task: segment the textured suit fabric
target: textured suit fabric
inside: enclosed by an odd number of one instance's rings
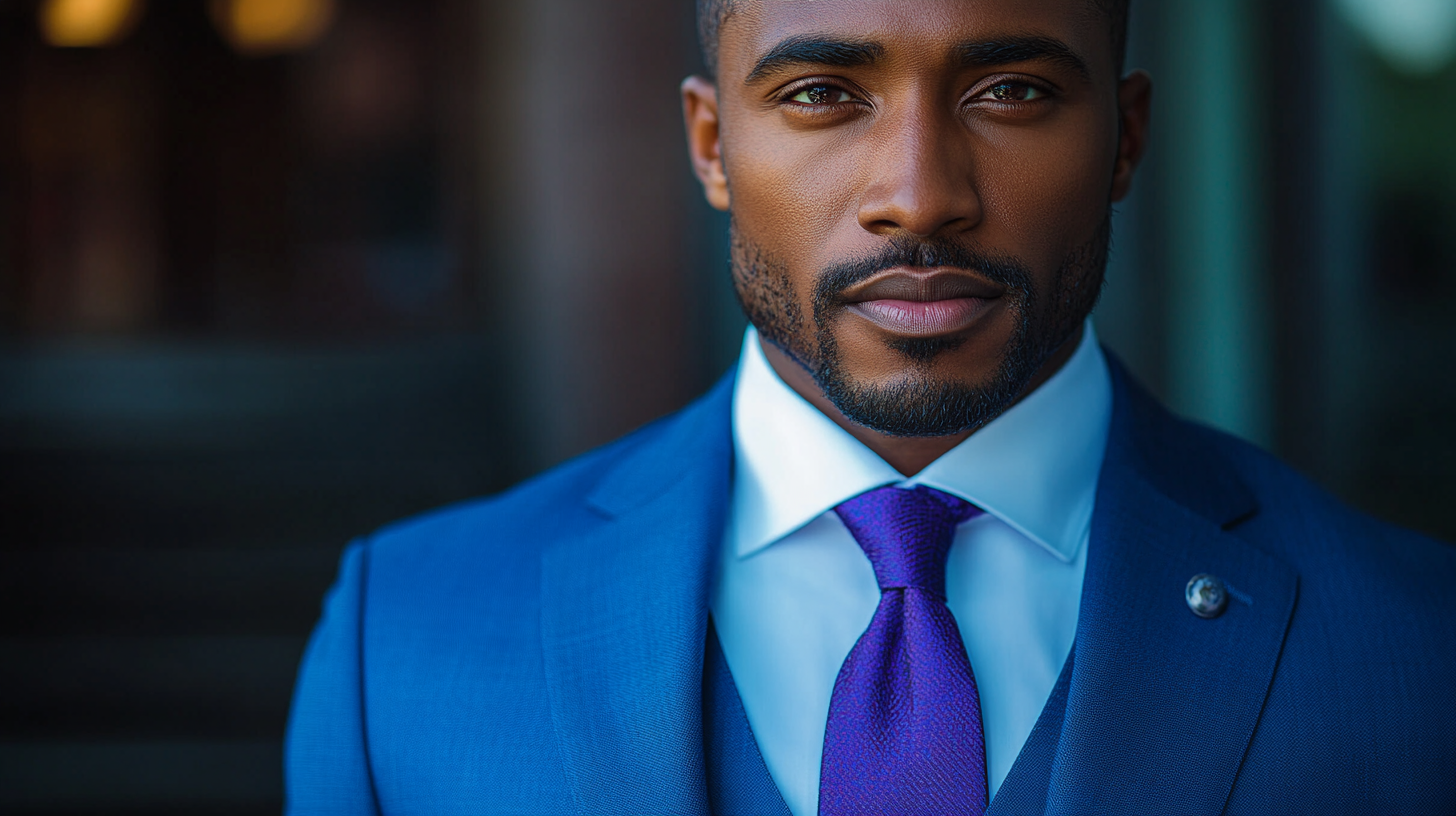
[[[705,767],[709,813],[713,816],[792,816],[775,784],[760,753],[720,643],[710,620],[706,646],[703,687],[704,698],[703,711]]]
[[[285,753],[288,807],[291,813],[478,814],[708,813],[702,714],[707,592],[723,526],[730,471],[729,378],[688,409],[494,498],[448,509],[386,529],[350,547],[300,671]],[[1452,548],[1355,513],[1267,455],[1234,439],[1171,417],[1114,366],[1115,413],[1099,487],[1065,711],[1046,788],[1046,813],[1456,813],[1456,621],[1451,604],[1456,558]],[[1228,611],[1213,621],[1194,617],[1181,597],[1187,580],[1198,572],[1219,575],[1233,595]]]

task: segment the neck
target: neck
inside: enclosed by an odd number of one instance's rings
[[[762,348],[771,366],[782,380],[852,436],[870,449],[907,478],[913,476],[972,435],[976,428],[949,436],[925,437],[904,437],[884,434],[850,420],[825,396],[809,372],[772,343],[761,343]],[[1018,396],[1003,411],[1013,406],[1038,388],[1065,365],[1080,344],[1084,330],[1080,325],[1075,332],[1044,362]]]

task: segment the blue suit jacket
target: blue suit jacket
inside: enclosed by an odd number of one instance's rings
[[[289,730],[286,766],[290,812],[421,814],[705,814],[702,691],[708,588],[730,491],[730,377],[689,408],[500,495],[396,525],[349,548],[302,667]],[[1114,366],[1114,417],[1099,486],[1070,685],[1046,800],[1048,813],[1456,813],[1456,550],[1354,513],[1258,449],[1169,415]],[[1227,613],[1212,621],[1193,616],[1182,597],[1188,579],[1199,572],[1221,576],[1235,592]]]

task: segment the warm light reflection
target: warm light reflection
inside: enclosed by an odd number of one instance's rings
[[[140,15],[142,3],[138,0],[45,0],[40,7],[39,22],[44,40],[51,45],[61,47],[97,47],[111,44],[121,39],[129,32]]]
[[[244,54],[259,55],[304,49],[313,44],[326,33],[335,16],[335,3],[331,0],[212,0],[210,7],[214,23],[235,50]]]

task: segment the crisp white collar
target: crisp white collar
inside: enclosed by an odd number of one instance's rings
[[[746,331],[734,390],[732,416],[735,457],[734,487],[726,541],[738,557],[744,558],[776,542],[855,495],[886,484],[930,486],[966,499],[1020,532],[1062,560],[1070,563],[1087,537],[1112,409],[1112,390],[1107,365],[1089,319],[1080,346],[1064,366],[1035,391],[909,480],[790,388],[769,365],[753,327]]]

